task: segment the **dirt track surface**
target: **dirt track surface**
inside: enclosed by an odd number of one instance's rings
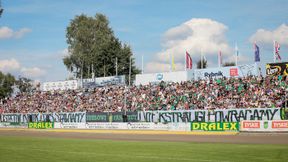
[[[208,143],[224,143],[247,144],[288,144],[288,133],[267,134],[255,133],[242,133],[234,135],[204,135],[182,134],[160,134],[162,133],[154,134],[147,134],[144,130],[142,135],[140,130],[136,134],[128,131],[119,133],[118,134],[116,130],[112,133],[94,132],[81,132],[81,129],[77,132],[63,132],[40,130],[16,130],[0,129],[0,136],[15,136],[34,137],[38,137],[67,138],[86,139],[109,140],[116,140],[139,141],[160,141],[181,142],[185,142]]]

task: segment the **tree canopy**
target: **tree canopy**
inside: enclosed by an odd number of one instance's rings
[[[63,58],[63,62],[68,70],[74,74],[79,79],[83,74],[83,78],[91,78],[93,72],[95,77],[99,77],[116,75],[116,57],[117,59],[118,75],[129,75],[129,64],[130,58],[133,55],[130,46],[121,42],[119,39],[114,36],[113,30],[109,26],[109,22],[106,16],[102,14],[97,14],[93,17],[87,16],[83,14],[76,17],[72,20],[67,28],[66,38],[67,40],[69,55]],[[131,63],[132,61],[131,71],[132,77],[136,74],[140,72],[135,66],[135,61],[133,57]]]
[[[16,79],[16,83],[17,87],[18,88],[20,92],[32,92],[36,89],[33,85],[32,83],[33,81],[31,79],[23,77],[19,77],[17,81]]]
[[[197,63],[197,69],[204,69],[208,67],[207,64],[207,60],[205,59],[200,59]],[[202,62],[202,63],[201,64],[201,62]]]
[[[32,92],[37,89],[34,87],[32,83],[33,82],[31,79],[19,76],[18,80],[17,78],[16,80],[15,77],[9,73],[7,74],[5,74],[0,71],[0,99],[7,98],[5,97],[9,97],[13,94],[11,93],[21,92],[19,93],[28,92]]]
[[[236,65],[235,62],[225,62],[223,65],[223,67],[231,66],[235,66]]]
[[[12,77],[12,75],[8,73],[9,74],[5,74],[0,71],[0,99],[3,98],[7,97],[11,95],[13,91],[13,86],[16,80],[15,79],[13,75]]]

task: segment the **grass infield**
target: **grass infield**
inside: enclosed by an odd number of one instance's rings
[[[28,137],[21,137],[13,136],[9,137],[5,136],[0,136],[0,162],[99,162],[166,162],[178,162],[182,161],[203,162],[267,162],[280,162],[287,161],[288,147],[287,145],[241,144],[226,144],[216,143],[211,144],[207,143],[171,142],[153,142],[123,141],[101,140],[76,139],[58,138]]]

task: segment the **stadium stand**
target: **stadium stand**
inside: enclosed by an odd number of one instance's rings
[[[83,111],[92,112],[110,112],[150,110],[178,110],[201,109],[218,109],[241,108],[263,108],[284,107],[286,103],[286,93],[288,89],[288,77],[277,76],[273,77],[269,76],[265,77],[259,76],[260,77],[250,76],[241,78],[224,78],[182,82],[180,83],[170,83],[162,82],[156,85],[134,86],[127,88],[124,86],[108,86],[96,88],[92,90],[74,90],[46,92],[37,91],[30,94],[26,93],[19,94],[13,98],[8,98],[0,103],[0,112],[9,113],[24,113],[65,112],[79,112]]]

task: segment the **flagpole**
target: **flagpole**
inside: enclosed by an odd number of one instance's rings
[[[176,71],[175,70],[175,61],[174,54],[172,54],[172,72]]]
[[[144,72],[144,64],[143,66],[144,61],[143,54],[142,57],[142,75]]]
[[[259,70],[258,65],[258,61],[256,61],[256,57],[255,53],[256,55],[255,51],[257,50],[256,44],[256,40],[254,43],[254,51],[255,55],[254,53],[255,57],[254,55],[255,59],[254,57],[254,62],[256,69],[257,76],[259,76]],[[259,56],[257,57],[260,57],[260,54],[258,50],[258,54]],[[259,50],[259,47],[258,48]],[[260,60],[259,61],[260,63]]]
[[[186,72],[187,70],[187,53],[186,55],[187,51],[186,50],[186,53],[184,55],[185,62],[184,63],[184,68]]]
[[[235,47],[235,51],[236,57],[235,64],[237,67],[238,63],[238,47],[236,42]]]
[[[131,84],[131,61],[132,57],[130,56],[129,70],[129,80],[128,84],[129,82],[129,88]]]
[[[172,54],[171,53],[169,54],[170,60],[170,67],[169,72],[173,71],[172,70]]]
[[[116,70],[116,76],[118,76],[118,58],[116,56],[116,68],[115,66]]]
[[[200,58],[201,64],[201,69],[203,69],[203,56],[202,47],[201,49],[201,60]]]
[[[218,51],[218,68],[220,68],[220,51]]]
[[[220,64],[221,55],[221,51],[219,49],[218,58],[218,67],[220,68],[221,67]]]
[[[276,57],[275,52],[276,54],[275,48],[275,44],[276,44],[274,39],[273,44],[273,59],[275,64],[276,60]]]

